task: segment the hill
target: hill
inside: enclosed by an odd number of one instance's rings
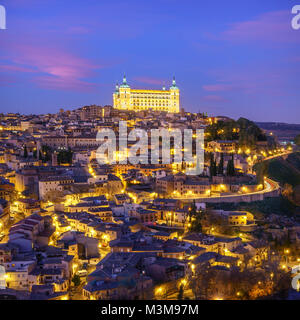
[[[286,142],[292,142],[297,135],[300,134],[300,124],[289,124],[283,123],[265,122],[256,122],[256,126],[257,125],[266,132],[268,133],[272,132],[278,139],[279,141]]]
[[[272,179],[277,181],[283,186],[286,182],[294,187],[300,184],[300,153],[298,152],[290,155],[284,160],[282,157],[269,160],[268,163],[268,176]]]
[[[255,170],[259,170],[264,167],[267,176],[273,180],[278,181],[283,188],[287,184],[292,186],[293,200],[299,205],[300,193],[299,195],[300,189],[300,152],[290,154],[288,157],[281,157],[272,159],[255,165]]]

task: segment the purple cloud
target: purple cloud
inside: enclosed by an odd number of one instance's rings
[[[229,100],[221,96],[217,95],[205,95],[207,96],[203,96],[203,100],[211,102],[229,102]]]
[[[9,76],[5,74],[5,75],[0,73],[0,84],[3,86],[12,85],[17,83],[18,81],[19,80],[15,78],[17,77],[12,76]]]
[[[165,84],[167,82],[171,82],[171,80],[168,81],[156,78],[148,77],[134,77],[133,80],[135,80],[135,81],[147,84],[154,85],[161,85],[161,86]]]
[[[204,86],[202,88],[206,91],[212,92],[221,91],[231,91],[235,89],[236,89],[236,87],[235,85],[225,84],[214,84],[212,85],[202,85]]]
[[[222,33],[221,36],[222,39],[235,42],[235,41],[240,42],[258,41],[266,43],[300,43],[299,33],[292,29],[291,24],[292,14],[288,11],[276,11],[263,14],[252,20],[231,24],[230,28]]]
[[[92,91],[99,85],[92,83],[82,81],[78,79],[67,79],[60,77],[42,76],[44,77],[38,77],[33,79],[33,82],[37,84],[39,86],[46,89],[50,89],[69,90],[74,91],[79,90],[82,92],[87,92]]]
[[[15,72],[32,73],[37,72],[37,71],[31,68],[21,66],[13,65],[0,65],[0,70],[2,70],[4,72]]]
[[[87,88],[92,89],[95,85],[85,80],[93,75],[96,70],[103,67],[92,63],[88,59],[81,58],[62,49],[53,47],[47,47],[42,45],[38,45],[15,43],[10,43],[5,48],[10,54],[10,64],[0,65],[0,69],[4,70],[8,72],[35,73],[39,74],[39,76],[32,79],[32,81],[43,88],[67,90],[81,90],[86,91]]]

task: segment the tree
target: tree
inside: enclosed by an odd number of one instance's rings
[[[218,174],[223,175],[224,169],[224,156],[222,152],[221,155],[220,161],[218,165],[217,172]]]
[[[81,281],[79,275],[75,274],[72,279],[72,281],[74,285],[75,287],[76,285],[76,287],[80,285]]]
[[[251,148],[255,147],[256,142],[259,141],[267,141],[267,137],[266,136],[258,126],[253,122],[249,120],[244,118],[239,118],[241,119],[238,119],[237,123],[239,127],[239,146],[244,147]]]
[[[282,191],[282,195],[290,201],[292,202],[293,201],[293,197],[294,193],[293,186],[287,183],[285,183]]]
[[[210,177],[216,176],[217,172],[217,170],[216,161],[215,161],[213,153],[211,153],[210,158]]]
[[[44,161],[43,156],[40,150],[39,151],[39,160]]]
[[[58,152],[57,157],[58,164],[72,164],[72,159],[73,153],[70,149],[68,150],[63,150]]]
[[[264,296],[268,296],[272,294],[273,290],[273,282],[271,281],[264,281],[266,282],[261,282],[254,285],[249,292],[249,295],[250,299],[255,300],[259,298]]]
[[[290,141],[289,144],[288,142],[286,146],[288,150],[292,150],[293,149],[293,145],[291,143]]]
[[[268,175],[269,167],[269,161],[264,161],[255,165],[254,169],[256,173],[257,179],[258,184],[264,184],[264,177]]]
[[[210,265],[209,263],[205,263],[200,265],[199,265],[196,270],[195,276],[188,282],[189,286],[192,291],[194,295],[196,300],[201,299],[205,299],[207,298],[208,276]]]
[[[298,134],[294,139],[295,144],[298,146],[300,146],[300,134]]]
[[[201,211],[197,211],[196,205],[194,200],[192,205],[189,211],[189,220],[191,225],[190,230],[192,232],[202,232],[202,213]]]
[[[195,200],[193,200],[193,202],[190,208],[189,207],[188,219],[190,223],[191,221],[193,216],[194,217],[197,213],[197,212]]]
[[[235,174],[234,159],[232,154],[232,158],[228,161],[226,171],[227,176],[234,176]]]
[[[52,150],[49,146],[45,145],[42,146],[43,160],[42,158],[43,162],[47,162],[51,160],[51,156]]]
[[[230,175],[231,167],[231,158],[227,163],[226,171],[226,175],[229,176]]]
[[[245,147],[250,148],[254,147],[257,141],[267,141],[267,137],[259,127],[255,123],[244,118],[240,118],[237,122],[231,119],[226,121],[221,121],[215,122],[206,127],[207,141],[220,140],[239,140],[239,147]]]
[[[183,300],[184,291],[183,286],[183,284],[181,284],[179,288],[179,290],[177,298],[179,300]]]
[[[27,146],[25,144],[24,149],[24,158],[27,158],[28,156]]]
[[[191,226],[190,231],[193,232],[201,233],[202,231],[202,221],[201,221],[202,219],[200,215],[198,213],[196,216],[192,218]]]

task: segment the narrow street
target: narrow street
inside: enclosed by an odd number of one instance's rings
[[[82,289],[86,283],[86,277],[82,277],[80,278],[81,282],[79,286],[75,287],[72,285],[69,292],[70,294],[70,300],[86,300],[84,296],[82,294]]]

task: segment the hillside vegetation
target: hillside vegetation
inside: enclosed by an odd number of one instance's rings
[[[289,155],[285,161],[282,157],[273,159],[267,161],[267,167],[268,167],[267,171],[268,177],[278,182],[283,186],[287,183],[295,187],[300,184],[300,151]],[[258,169],[262,164],[258,163],[256,166]]]
[[[262,219],[264,215],[273,214],[292,216],[296,213],[297,209],[296,205],[284,197],[280,196],[275,198],[267,198],[262,201],[257,201],[249,203],[228,203],[208,204],[208,208],[227,210],[230,211],[248,211],[254,214],[256,219]]]
[[[282,157],[276,158],[266,161],[259,163],[254,167],[257,172],[264,171],[267,176],[273,180],[278,181],[283,188],[283,194],[292,201],[300,205],[300,152],[296,152],[291,154],[285,159]]]

